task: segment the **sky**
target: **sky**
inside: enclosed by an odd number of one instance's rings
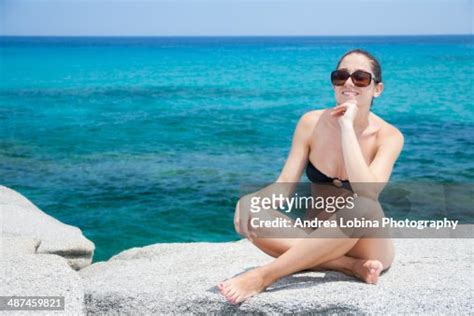
[[[114,0],[0,0],[0,35],[23,36],[31,35],[46,36],[227,36],[330,35],[415,35],[438,34],[473,34],[474,24],[474,0],[303,0]]]

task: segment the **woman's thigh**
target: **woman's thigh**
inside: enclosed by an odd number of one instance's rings
[[[251,240],[252,243],[259,248],[268,254],[274,257],[278,257],[301,240],[297,238],[256,238]]]
[[[346,254],[346,255],[354,258],[370,260],[378,260],[382,262],[384,268],[388,268],[392,263],[394,256],[393,242],[389,239],[361,238]],[[285,252],[290,248],[301,240],[297,238],[257,238],[252,240],[253,244],[265,251],[272,252],[268,254],[277,257]]]

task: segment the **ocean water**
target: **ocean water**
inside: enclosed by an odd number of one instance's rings
[[[301,115],[309,110],[330,107],[335,103],[328,75],[344,52],[357,46],[368,50],[381,60],[385,92],[374,103],[373,112],[399,128],[405,136],[405,146],[392,175],[392,181],[471,182],[474,177],[474,100],[474,36],[433,36],[429,37],[375,37],[183,38],[0,38],[0,183],[23,193],[43,210],[62,221],[79,227],[96,245],[95,261],[104,260],[124,249],[160,242],[221,241],[238,240],[231,220],[241,184],[258,182],[267,183],[276,179],[288,153],[295,124]]]

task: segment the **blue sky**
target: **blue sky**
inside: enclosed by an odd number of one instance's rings
[[[0,0],[0,35],[41,35],[134,36],[209,35],[213,36],[230,35],[391,35],[439,34],[473,34],[474,24],[474,0],[331,0],[315,1],[288,0],[150,0]]]

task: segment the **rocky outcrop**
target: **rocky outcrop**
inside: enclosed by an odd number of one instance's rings
[[[81,279],[75,270],[85,267],[91,263],[95,247],[93,243],[84,237],[78,228],[64,224],[41,211],[22,195],[10,189],[0,186],[0,296],[57,296],[64,297],[64,310],[52,311],[42,311],[46,314],[75,315],[81,315],[85,314],[83,285]],[[30,315],[39,311],[32,312],[23,310],[14,312],[5,310],[2,314],[15,315]]]
[[[0,296],[59,296],[64,297],[64,310],[52,311],[43,311],[43,313],[50,315],[54,314],[69,315],[82,315],[85,313],[84,300],[84,293],[82,283],[78,274],[69,267],[65,259],[56,255],[38,254],[4,254],[0,258],[0,265],[1,269],[0,278]],[[32,315],[40,312],[23,311],[19,311],[15,313],[11,311],[5,311],[5,315]]]
[[[40,240],[27,237],[13,236],[5,234],[0,237],[0,257],[19,255],[30,254],[35,254],[41,242]]]
[[[286,277],[275,283],[263,293],[249,299],[238,306],[231,305],[220,295],[216,287],[218,282],[273,260],[245,240],[223,243],[192,243],[158,244],[126,250],[105,262],[99,262],[85,267],[91,260],[94,248],[92,243],[83,237],[79,229],[62,223],[42,212],[20,194],[0,186],[0,218],[2,231],[0,241],[0,296],[65,296],[65,311],[44,312],[48,314],[82,315],[86,314],[127,314],[131,315],[199,313],[230,314],[258,313],[285,314],[294,313],[341,314],[468,314],[473,312],[474,272],[473,265],[474,239],[395,239],[396,259],[389,271],[382,276],[377,285],[368,285],[338,272],[305,272]],[[32,314],[27,312],[18,312],[25,315]]]
[[[90,264],[91,263],[95,247],[91,241],[84,237],[80,229],[63,223],[48,215],[39,209],[31,202],[22,195],[4,186],[0,186],[0,233],[2,237],[25,237],[35,239],[40,241],[35,253],[46,254],[56,254],[64,257],[73,269],[78,270]]]
[[[220,281],[272,260],[245,240],[237,242],[217,243],[160,244],[126,250],[107,261],[94,264],[78,272],[84,281],[87,311],[91,313],[120,312],[131,314],[172,313],[308,313],[391,314],[395,313],[462,314],[473,310],[474,273],[472,268],[474,243],[472,239],[397,239],[396,243],[397,257],[392,267],[381,277],[378,285],[369,285],[337,272],[305,272],[284,278],[272,286],[264,293],[250,299],[239,306],[229,305],[214,286]]]

